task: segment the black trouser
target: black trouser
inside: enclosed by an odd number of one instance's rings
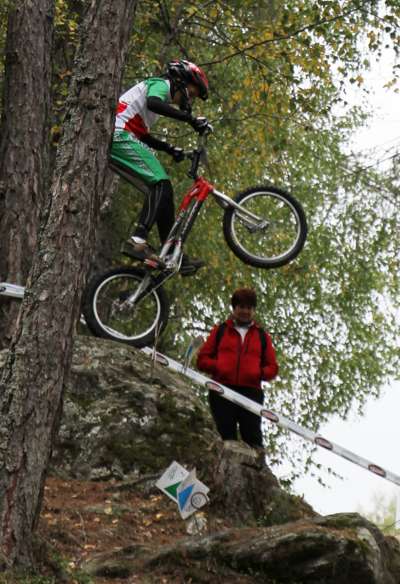
[[[150,186],[149,194],[146,198],[139,216],[138,224],[133,235],[147,240],[148,234],[156,221],[158,229],[161,243],[164,243],[175,221],[175,214],[172,185],[169,180],[162,180],[157,183]]]
[[[243,441],[252,446],[263,446],[261,426],[261,417],[252,413],[240,406],[227,400],[216,392],[211,390],[209,392],[209,402],[211,411],[219,433],[223,440],[237,440],[237,425],[239,425],[240,433]],[[233,390],[242,395],[262,405],[264,400],[264,395],[261,389],[232,386],[228,386]]]

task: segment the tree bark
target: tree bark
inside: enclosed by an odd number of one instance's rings
[[[54,0],[23,0],[11,5],[9,14],[6,47],[5,76],[0,137],[0,280],[24,285],[32,263],[32,255],[36,244],[39,212],[44,194],[47,190],[49,146],[48,134],[51,106],[51,79]],[[20,306],[18,301],[8,301],[0,303],[0,350],[9,344]]]
[[[108,150],[113,127],[115,106],[120,86],[122,69],[137,0],[90,0],[83,20],[61,144],[59,148],[50,199],[43,212],[36,253],[28,280],[26,293],[0,385],[0,550],[7,566],[30,566],[34,563],[33,536],[41,506],[45,477],[62,407],[63,392],[70,368],[73,335],[79,313],[81,295],[90,258],[93,252],[94,237],[107,167]]]

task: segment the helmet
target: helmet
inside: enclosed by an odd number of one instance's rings
[[[173,90],[186,89],[187,84],[191,83],[199,88],[199,95],[201,99],[206,100],[208,97],[208,80],[203,70],[195,64],[186,60],[178,60],[170,62],[167,66],[167,76],[172,82],[174,86]]]

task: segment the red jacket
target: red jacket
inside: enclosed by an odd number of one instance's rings
[[[258,324],[254,323],[250,326],[243,342],[241,335],[234,327],[233,319],[228,319],[217,349],[216,344],[216,338],[219,325],[215,326],[198,353],[197,364],[198,369],[211,375],[214,380],[223,384],[247,387],[261,388],[261,381],[266,381],[274,379],[278,372],[278,366],[270,337],[266,332],[266,348],[262,359],[261,357],[262,349]]]

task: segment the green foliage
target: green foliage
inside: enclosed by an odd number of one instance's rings
[[[56,0],[55,5],[54,27],[53,50],[53,118],[51,130],[52,138],[55,143],[58,141],[61,130],[63,116],[72,73],[74,57],[78,41],[78,30],[85,3],[81,0]]]

